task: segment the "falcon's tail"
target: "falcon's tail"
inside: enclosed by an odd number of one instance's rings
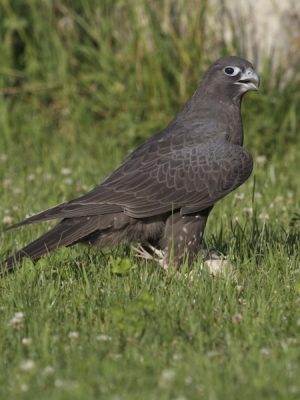
[[[70,218],[62,221],[52,229],[14,254],[14,255],[6,259],[1,266],[4,270],[12,270],[21,262],[24,257],[28,257],[33,260],[37,260],[43,255],[63,246],[69,246],[78,242],[84,237],[97,230],[99,223],[98,218]]]

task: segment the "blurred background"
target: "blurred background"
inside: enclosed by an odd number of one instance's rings
[[[245,132],[245,145],[262,164],[280,161],[282,169],[298,162],[300,97],[300,3],[296,1],[261,0],[242,2],[235,0],[151,0],[77,0],[61,1],[39,0],[0,0],[0,51],[1,55],[0,72],[0,177],[3,183],[3,201],[11,202],[12,193],[16,196],[24,195],[30,211],[35,212],[60,200],[77,196],[101,182],[135,147],[166,126],[193,92],[209,64],[222,55],[236,55],[249,59],[261,76],[261,86],[258,93],[248,93],[243,103],[243,113]],[[36,177],[39,185],[38,205],[32,191]]]

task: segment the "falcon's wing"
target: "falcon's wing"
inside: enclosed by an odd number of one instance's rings
[[[142,152],[123,164],[100,185],[90,192],[77,199],[56,206],[44,211],[6,229],[44,220],[97,215],[124,211],[127,215],[137,218],[145,218],[169,212],[181,208],[181,214],[186,214],[198,212],[211,206],[216,202],[241,185],[249,176],[252,170],[252,158],[248,151],[221,138],[198,144],[193,146],[178,148],[161,155],[154,151],[152,156],[147,151],[147,158]]]
[[[114,201],[122,206],[127,215],[137,218],[144,218],[181,208],[181,214],[186,214],[198,212],[211,206],[243,183],[251,175],[253,165],[252,158],[248,151],[239,146],[231,144],[224,139],[215,139],[194,147],[186,147],[172,152],[162,157],[138,166],[136,170],[124,171],[120,170],[116,177],[112,176],[104,182],[105,192],[100,200]]]

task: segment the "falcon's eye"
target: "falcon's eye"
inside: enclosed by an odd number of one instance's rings
[[[230,76],[234,76],[241,72],[241,69],[238,67],[228,66],[223,69],[223,70],[226,75]]]

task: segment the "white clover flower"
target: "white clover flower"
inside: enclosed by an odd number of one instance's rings
[[[53,367],[49,365],[50,366],[46,366],[43,371],[43,373],[42,371],[43,375],[52,375],[54,372],[54,367]]]
[[[118,359],[122,358],[122,354],[118,353],[114,354],[113,354],[110,356],[114,359]]]
[[[8,156],[6,154],[2,154],[1,153],[0,158],[2,162],[6,162],[8,160]]]
[[[267,348],[264,348],[264,347],[260,349],[260,353],[265,356],[266,356],[270,355],[271,351]]]
[[[32,173],[27,176],[27,180],[31,181],[35,180],[36,177],[35,174]]]
[[[299,388],[296,386],[290,386],[289,389],[290,392],[293,393],[298,393],[299,392]]]
[[[297,338],[291,337],[289,338],[287,338],[287,343],[290,344],[296,344],[297,342]]]
[[[16,195],[20,194],[21,193],[21,189],[17,187],[15,188],[13,188],[13,194]]]
[[[171,369],[166,369],[168,370],[163,370],[160,377],[159,384],[160,387],[165,387],[169,385],[174,379],[176,374],[175,375],[175,371]]]
[[[236,193],[234,196],[235,199],[240,200],[244,199],[245,196],[244,193]]]
[[[24,313],[22,312],[16,312],[14,316],[14,317],[20,319],[18,320],[23,320],[25,317]]]
[[[20,363],[20,369],[24,371],[28,371],[33,369],[35,366],[35,364],[33,360],[27,360]]]
[[[180,360],[183,358],[182,354],[175,354],[177,353],[173,354],[173,358],[175,361]]]
[[[68,15],[64,15],[58,22],[58,27],[60,31],[65,32],[70,32],[74,30],[74,21],[72,17]],[[65,115],[69,115],[69,110],[68,108],[64,108],[63,110],[62,108],[62,115],[67,116]]]
[[[243,317],[240,313],[237,313],[233,315],[232,318],[232,322],[235,323],[240,323],[242,321]]]
[[[25,315],[24,316],[23,312],[17,312],[13,315],[15,316],[10,320],[10,323],[11,325],[20,324],[23,322]]]
[[[61,169],[61,174],[64,175],[70,175],[72,173],[72,169],[67,167]]]
[[[262,164],[263,164],[267,161],[267,157],[263,155],[260,155],[256,157],[255,160],[257,163]]]
[[[22,384],[20,388],[21,390],[21,391],[25,392],[28,391],[29,387],[27,384]]]
[[[274,202],[280,202],[284,200],[282,199],[284,199],[282,195],[279,195],[275,197]]]
[[[95,338],[99,341],[111,341],[112,339],[112,337],[108,335],[104,334],[101,334],[99,335]]]
[[[73,340],[77,339],[79,337],[79,333],[74,331],[72,333],[71,331],[68,335],[69,338]]]
[[[175,377],[175,372],[176,371],[170,369],[162,371],[161,378],[162,380],[166,381],[170,381],[174,379]]]
[[[70,381],[58,379],[57,378],[54,382],[54,386],[58,388],[62,388],[63,387],[67,389],[74,389],[79,386],[77,381]]]
[[[185,384],[187,385],[191,384],[193,380],[192,379],[190,376],[186,376],[184,380]]]
[[[60,387],[64,386],[64,381],[58,379],[54,381],[55,388],[56,387]]]
[[[62,181],[66,184],[69,185],[71,185],[73,182],[72,178],[66,178]]]
[[[5,224],[11,224],[13,220],[13,218],[11,216],[7,215],[2,219],[2,223]]]
[[[259,214],[259,219],[265,219],[263,220],[268,219],[269,219],[269,214],[262,212],[264,213]]]
[[[30,338],[23,338],[22,340],[22,344],[26,346],[30,345],[32,343],[32,339]]]
[[[7,178],[3,180],[3,186],[7,186],[6,187],[11,185],[12,183],[12,179],[8,178]]]

